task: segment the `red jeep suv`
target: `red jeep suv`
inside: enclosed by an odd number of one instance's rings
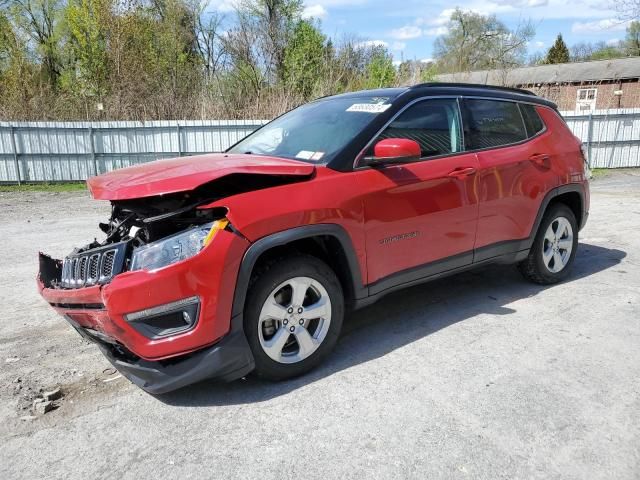
[[[40,253],[39,288],[42,296],[84,337],[94,341],[119,372],[150,393],[162,393],[208,378],[230,381],[251,373],[277,381],[302,374],[324,359],[338,340],[345,312],[371,303],[392,291],[490,263],[515,263],[526,278],[543,285],[558,282],[568,274],[578,248],[578,232],[587,220],[589,201],[587,174],[580,143],[570,132],[554,104],[523,90],[455,84],[426,84],[409,87],[356,92],[321,99],[302,106],[272,121],[223,153],[157,161],[110,172],[87,180],[93,198],[111,201],[111,218],[99,226],[105,237],[73,251],[62,262]]]

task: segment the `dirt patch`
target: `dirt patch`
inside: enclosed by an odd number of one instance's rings
[[[38,252],[42,250],[58,257],[64,256],[76,246],[85,244],[101,234],[97,227],[98,223],[108,217],[110,208],[108,202],[93,201],[85,191],[73,192],[0,192],[0,223],[6,250],[12,254],[0,256],[0,316],[4,319],[0,344],[0,422],[2,430],[10,425],[19,427],[41,421],[39,417],[35,420],[19,421],[21,417],[33,416],[33,401],[44,392],[59,386],[64,394],[42,418],[55,419],[72,413],[87,398],[113,391],[128,383],[122,379],[103,383],[110,376],[103,373],[110,365],[95,346],[84,340],[42,300],[37,291],[36,282]]]
[[[55,426],[65,422],[72,418],[98,410],[116,402],[120,393],[134,387],[118,372],[112,367],[107,367],[98,372],[85,372],[74,369],[65,370],[62,374],[70,379],[66,382],[44,385],[39,384],[37,379],[33,376],[17,377],[9,384],[5,384],[2,393],[3,400],[12,399],[13,407],[13,415],[8,416],[0,427],[0,432],[6,429],[9,436],[25,434],[42,428]],[[43,404],[38,402],[46,402],[51,404],[46,412],[38,407]],[[58,390],[58,394],[49,401],[47,394]]]

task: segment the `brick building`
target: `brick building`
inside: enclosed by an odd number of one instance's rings
[[[441,75],[436,80],[443,82],[459,82],[518,87],[527,89],[558,104],[560,110],[586,113],[596,110],[614,108],[640,108],[640,57],[625,58],[563,64],[544,65],[518,68],[509,70],[490,70]]]

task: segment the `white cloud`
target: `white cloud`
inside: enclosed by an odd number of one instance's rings
[[[409,25],[392,30],[389,34],[389,36],[395,39],[400,40],[405,40],[417,38],[422,35],[422,30],[418,26],[412,25]]]
[[[395,67],[399,67],[402,63],[402,61],[400,60],[395,60],[392,62]]]
[[[416,24],[426,26],[422,33],[426,36],[438,36],[446,34],[448,31],[448,25],[455,8],[443,9],[435,18],[424,17],[416,19]]]
[[[317,4],[326,7],[340,7],[358,5],[366,4],[369,0],[312,0],[313,4]]]
[[[435,19],[426,20],[427,25],[443,26],[448,24],[451,19],[451,15],[454,13],[455,9],[452,8],[448,9],[443,9],[440,13]]]
[[[485,15],[496,14],[499,19],[510,25],[514,25],[526,18],[533,20],[540,29],[549,20],[556,19],[563,20],[563,27],[569,29],[572,21],[592,21],[601,19],[612,18],[616,16],[613,6],[616,0],[461,0],[457,2],[426,2],[422,0],[405,0],[401,2],[385,2],[383,8],[391,9],[394,16],[419,19],[406,23],[423,27],[427,26],[442,25],[447,23],[454,9],[449,7],[458,6],[464,11],[470,11]],[[444,10],[438,9],[438,4],[447,6]],[[322,0],[308,0],[316,3]]]
[[[327,15],[327,7],[334,7],[338,8],[348,6],[356,6],[365,4],[370,0],[312,0],[309,2],[304,2],[303,17],[306,18],[325,18]],[[220,12],[231,12],[236,10],[236,7],[242,0],[209,0],[208,5],[211,10],[216,10]]]
[[[444,26],[439,26],[430,28],[424,30],[424,34],[428,36],[438,36],[446,34],[448,31],[448,27]]]
[[[435,61],[433,58],[425,58],[420,60],[421,63],[425,63],[426,64],[431,63]]]
[[[403,40],[413,39],[423,36],[437,36],[445,34],[448,32],[448,25],[451,15],[454,11],[454,9],[444,9],[439,15],[434,18],[428,18],[424,17],[415,19],[414,24],[408,25],[392,30],[389,34],[392,38]]]
[[[619,39],[610,39],[606,41],[606,44],[609,46],[618,46],[618,44],[622,41]]]
[[[523,14],[532,19],[537,19],[541,22],[551,19],[559,19],[564,20],[566,25],[572,20],[583,20],[574,22],[572,30],[575,33],[590,33],[608,30],[624,30],[627,24],[614,20],[614,13],[602,4],[602,0],[463,0],[457,4],[465,12],[472,12],[484,15],[496,14],[501,21],[522,21]],[[451,16],[455,8],[445,8],[438,14],[433,13],[425,15],[423,13],[409,26],[413,27],[418,26],[422,31],[422,36],[436,37],[447,33]]]
[[[323,5],[317,4],[306,6],[303,10],[302,17],[306,19],[313,18],[323,19],[327,17],[328,13],[326,9]]]
[[[209,0],[209,7],[220,12],[230,12],[235,11],[236,7],[238,3],[238,0]]]
[[[549,0],[493,0],[493,3],[500,5],[514,7],[518,8],[527,7],[539,7],[548,5]]]
[[[583,22],[573,22],[571,29],[572,33],[582,34],[593,33],[598,33],[616,31],[624,31],[629,23],[610,18],[600,20]]]
[[[405,42],[401,42],[395,41],[397,42],[393,42],[391,46],[392,50],[401,51],[405,49],[407,45],[406,44]]]
[[[366,48],[369,47],[376,47],[380,46],[384,47],[388,47],[388,43],[382,40],[365,40],[367,41],[362,41],[357,43],[357,46]]]
[[[614,5],[618,0],[484,0],[462,0],[460,5],[463,9],[485,14],[496,14],[501,21],[511,20],[514,24],[525,19],[532,19],[538,28],[542,29],[549,20],[563,20],[561,30],[569,30],[571,22],[581,20],[586,22],[615,17]]]

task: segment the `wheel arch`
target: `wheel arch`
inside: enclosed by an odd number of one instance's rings
[[[586,220],[587,212],[585,212],[585,190],[582,184],[574,183],[576,184],[568,184],[557,187],[551,190],[544,198],[538,212],[528,240],[528,249],[532,245],[544,215],[553,204],[562,203],[569,207],[575,215],[579,231],[583,227]]]
[[[289,249],[293,249],[316,256],[327,263],[334,271],[342,284],[345,295],[345,305],[352,306],[356,300],[367,296],[368,292],[362,281],[359,264],[352,241],[348,234],[341,226],[334,224],[316,224],[297,227],[269,235],[258,240],[252,244],[244,254],[238,274],[232,307],[232,318],[243,312],[251,277],[256,268],[261,262],[279,255]]]
[[[584,213],[583,202],[583,196],[576,190],[570,190],[553,197],[549,203],[547,209],[553,205],[559,203],[564,204],[571,209],[575,216],[578,227],[582,225]]]

